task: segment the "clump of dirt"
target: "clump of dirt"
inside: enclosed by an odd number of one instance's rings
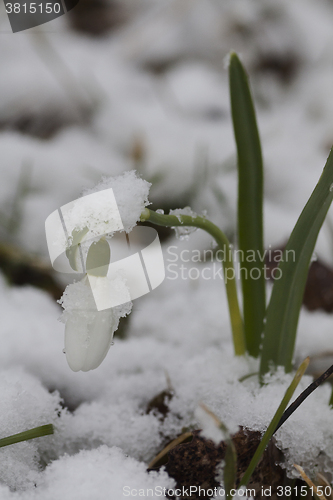
[[[168,460],[164,466],[169,475],[174,478],[177,484],[176,488],[184,492],[184,496],[178,498],[194,500],[201,498],[204,494],[203,489],[206,493],[205,498],[211,498],[209,491],[220,486],[218,476],[221,464],[225,457],[226,445],[223,441],[218,445],[200,435],[200,430],[194,430],[190,442],[184,442],[173,447],[168,453]],[[267,499],[267,492],[270,492],[269,498],[278,500],[279,487],[293,484],[286,476],[285,469],[280,466],[284,458],[282,452],[276,447],[274,437],[270,442],[256,468],[247,488],[253,491],[256,499]],[[261,440],[261,433],[242,428],[232,436],[237,455],[236,489],[240,483],[241,479],[249,464]],[[191,487],[198,487],[195,493],[188,497]],[[292,486],[306,484],[297,479]],[[295,499],[292,489],[290,499]]]
[[[174,394],[173,389],[169,388],[162,391],[149,401],[146,410],[147,414],[151,413],[157,414],[163,421],[169,412],[169,405],[168,405]]]

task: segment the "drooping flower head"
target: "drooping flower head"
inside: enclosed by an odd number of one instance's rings
[[[141,213],[148,204],[149,183],[139,178],[133,170],[117,177],[105,178],[93,188],[83,192],[83,198],[79,199],[79,203],[68,204],[66,211],[63,215],[64,223],[68,229],[69,237],[66,254],[72,269],[78,271],[86,271],[83,280],[68,285],[60,301],[64,309],[61,321],[65,322],[65,350],[68,363],[73,371],[87,371],[97,368],[106,356],[112,342],[113,334],[117,330],[120,318],[130,313],[132,308],[126,277],[120,268],[109,276],[110,254],[109,243],[116,231],[129,233],[140,219]],[[88,196],[98,192],[101,196]],[[108,304],[118,304],[114,307],[108,307]]]

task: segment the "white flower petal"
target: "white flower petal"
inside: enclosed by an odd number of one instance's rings
[[[85,312],[81,311],[73,312],[67,320],[65,331],[65,348],[67,361],[70,367],[74,371],[88,371],[98,367],[104,359],[110,347],[114,332],[118,325],[118,318],[112,313],[112,309],[106,311],[97,311]]]

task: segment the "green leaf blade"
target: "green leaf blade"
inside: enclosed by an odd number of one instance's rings
[[[263,165],[260,141],[253,102],[246,73],[237,55],[233,52],[230,56],[229,75],[232,118],[237,149],[238,165],[238,241],[240,254],[244,257],[241,262],[242,269],[241,276],[242,280],[244,324],[246,343],[248,352],[255,357],[259,355],[264,316],[266,308],[265,295],[265,281],[262,258],[264,254],[263,246]],[[258,269],[261,274],[258,279]],[[245,258],[251,255],[251,259]]]
[[[41,426],[10,436],[0,439],[0,448],[3,447],[32,439],[52,434],[54,433],[54,429],[52,424],[47,424],[42,426]]]
[[[281,278],[275,281],[267,312],[260,370],[260,376],[269,371],[271,364],[284,366],[286,371],[290,371],[292,367],[292,358],[295,344],[297,327],[307,276],[308,270],[318,235],[332,201],[333,197],[333,191],[331,187],[333,183],[333,154],[331,150],[322,174],[313,192],[303,210],[294,228],[287,244],[279,266]],[[294,257],[290,260],[288,252]]]
[[[277,427],[279,422],[293,395],[309,364],[310,359],[306,358],[299,367],[280,404],[260,442],[256,451],[251,461],[240,482],[240,486],[247,485],[267,446]]]
[[[230,435],[226,441],[225,463],[224,472],[224,484],[226,492],[227,500],[233,499],[233,495],[231,494],[231,490],[235,489],[236,485],[237,465],[237,454],[235,446],[232,439]]]

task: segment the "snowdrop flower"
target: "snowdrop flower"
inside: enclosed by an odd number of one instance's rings
[[[64,309],[61,319],[65,324],[65,351],[68,364],[73,371],[87,371],[97,368],[104,359],[112,343],[113,336],[118,327],[120,318],[125,316],[131,312],[132,305],[125,280],[121,275],[113,276],[111,280],[107,275],[110,258],[107,239],[111,237],[115,229],[130,232],[139,220],[141,213],[148,204],[148,195],[151,184],[136,176],[135,171],[129,171],[120,176],[111,178],[104,178],[95,188],[84,191],[83,196],[101,192],[101,196],[94,197],[93,204],[89,196],[80,203],[70,204],[69,208],[64,215],[64,222],[72,238],[71,244],[66,252],[67,257],[73,270],[88,269],[87,273],[83,280],[67,286],[60,302]],[[98,301],[98,310],[95,301],[99,293],[99,299],[104,295],[120,297],[122,299],[111,303],[122,304],[111,308],[107,305],[101,308]],[[114,204],[108,197],[108,192],[111,188],[116,201],[116,211],[121,220],[121,224],[114,228],[112,222],[114,218]],[[93,262],[89,266],[89,258]],[[80,243],[80,252],[77,251]],[[102,258],[103,264],[98,261]],[[98,267],[99,271],[95,272]]]
[[[113,336],[118,327],[120,317],[124,316],[131,311],[130,295],[123,275],[120,273],[111,279],[107,277],[110,260],[110,247],[104,236],[99,241],[87,244],[86,252],[79,252],[78,248],[67,255],[72,265],[77,270],[78,255],[84,256],[87,273],[82,281],[69,285],[66,289],[60,301],[65,310],[62,319],[65,323],[65,351],[68,364],[73,371],[87,371],[97,368],[104,359],[112,343]],[[122,304],[116,307],[110,305]]]

